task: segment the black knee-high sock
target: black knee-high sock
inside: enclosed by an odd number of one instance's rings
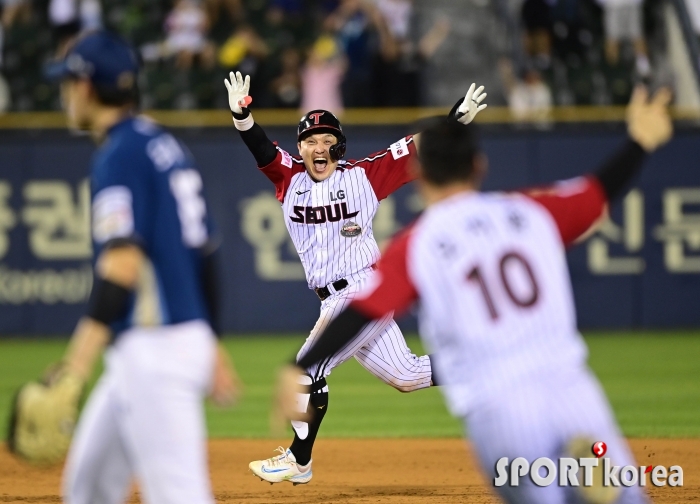
[[[326,381],[323,379],[313,383],[311,387],[312,391],[307,411],[313,415],[311,420],[308,424],[308,434],[305,439],[301,440],[296,432],[292,443],[290,449],[299,465],[306,465],[310,462],[313,446],[321,424],[328,408],[328,392],[322,392],[321,390],[326,387]]]
[[[439,386],[440,384],[436,375],[434,364],[434,357],[431,353],[430,355],[428,355],[431,365],[431,374],[432,372],[431,381],[431,385],[434,386]]]

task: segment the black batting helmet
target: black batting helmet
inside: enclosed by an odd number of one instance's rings
[[[339,120],[334,114],[328,111],[319,109],[311,111],[302,117],[298,126],[298,141],[300,142],[305,138],[313,134],[320,133],[330,133],[337,137],[338,142],[329,149],[332,161],[337,161],[341,159],[345,156],[346,148],[346,138],[344,134]]]

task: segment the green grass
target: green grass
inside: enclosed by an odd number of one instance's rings
[[[590,364],[602,382],[625,434],[629,436],[700,437],[700,332],[666,332],[662,333],[591,333],[585,338],[590,349]],[[370,437],[461,436],[460,424],[449,416],[437,388],[403,395],[385,385],[364,370],[353,360],[334,370],[329,380],[331,395],[328,414],[323,425],[323,435],[330,437]],[[236,409],[225,411],[208,407],[209,430],[212,437],[269,437],[269,417],[271,390],[275,369],[294,355],[303,342],[303,337],[248,336],[225,339],[225,343],[232,355],[245,386],[244,398]],[[0,340],[0,429],[4,432],[10,402],[14,391],[22,382],[39,376],[46,365],[59,359],[65,347],[65,340]],[[412,336],[408,343],[414,351],[421,352],[420,340]]]
[[[653,333],[649,332],[628,334],[613,337],[608,333],[589,334],[586,339],[590,352],[590,364],[602,383],[610,400],[618,420],[626,435],[633,437],[700,437],[700,332],[683,332]]]

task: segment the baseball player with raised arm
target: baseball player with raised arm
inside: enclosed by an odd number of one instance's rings
[[[74,331],[61,373],[85,384],[102,349],[106,346],[104,372],[81,414],[64,471],[64,501],[68,504],[118,504],[126,501],[132,481],[137,481],[146,504],[214,504],[208,473],[204,400],[209,393],[218,404],[229,404],[235,397],[237,388],[234,372],[212,328],[217,306],[215,249],[208,206],[202,194],[202,179],[193,159],[184,146],[160,126],[135,114],[138,97],[137,87],[138,65],[134,51],[118,36],[100,30],[80,38],[64,59],[48,69],[50,74],[61,82],[61,95],[71,128],[87,131],[99,146],[92,162],[91,180],[95,278],[88,310]]]
[[[320,317],[298,355],[302,356],[332,319],[342,311],[371,277],[380,253],[372,232],[372,222],[380,201],[412,179],[408,169],[409,161],[418,149],[420,134],[403,138],[385,150],[358,161],[345,161],[346,139],[340,123],[331,112],[316,109],[303,116],[298,127],[298,156],[294,156],[272,143],[250,113],[249,78],[232,72],[229,80],[225,80],[235,124],[260,169],[274,185],[283,210],[285,223],[304,267],[309,287],[316,292],[321,301]],[[289,481],[295,484],[307,483],[312,479],[311,461],[312,449],[321,423],[328,409],[328,388],[326,379],[334,367],[353,357],[367,370],[389,385],[403,392],[415,391],[435,384],[429,356],[418,357],[411,352],[390,312],[364,329],[361,335],[351,344],[308,369],[301,379],[311,390],[298,398],[300,411],[311,409],[316,413],[310,422],[292,422],[295,435],[289,449],[279,448],[280,455],[264,460],[252,461],[249,466],[254,474],[271,483]],[[483,88],[472,85],[466,97],[455,105],[451,113],[460,124],[468,124],[485,106]]]
[[[604,215],[608,202],[619,197],[648,154],[670,139],[672,127],[667,108],[671,93],[663,88],[649,102],[645,88],[635,90],[628,112],[629,141],[595,173],[525,194],[483,193],[478,191],[486,167],[471,127],[464,128],[447,119],[423,132],[418,157],[419,189],[428,207],[414,225],[396,237],[383,256],[376,275],[298,361],[298,365],[285,368],[280,375],[277,403],[287,418],[302,418],[295,408],[295,395],[299,389],[298,376],[347,345],[352,345],[363,328],[390,313],[403,311],[420,300],[420,334],[431,354],[450,411],[465,422],[484,472],[494,479],[498,459],[524,457],[531,464],[541,456],[556,460],[583,439],[605,440],[613,465],[636,465],[628,446],[620,433],[604,393],[586,364],[587,350],[577,328],[565,250]],[[506,502],[524,504],[561,504],[567,502],[647,503],[648,499],[640,487],[577,487],[583,491],[575,496],[576,487],[538,486],[522,477],[519,486],[502,485],[495,488]]]

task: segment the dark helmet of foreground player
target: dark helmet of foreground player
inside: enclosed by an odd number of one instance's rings
[[[330,156],[333,161],[338,161],[344,157],[346,152],[346,138],[344,134],[339,119],[332,113],[325,110],[317,109],[319,110],[313,110],[304,115],[301,119],[298,126],[298,143],[311,135],[319,133],[329,133],[333,135],[337,138],[338,142],[329,149]]]

